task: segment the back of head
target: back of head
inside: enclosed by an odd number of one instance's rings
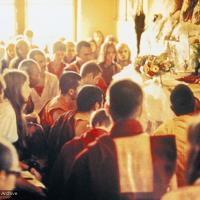
[[[193,94],[189,87],[183,84],[179,84],[173,89],[170,96],[171,106],[172,109],[177,116],[187,114],[194,112],[195,106],[195,99]]]
[[[66,95],[70,89],[76,89],[78,87],[80,79],[81,79],[80,75],[77,73],[69,71],[70,72],[64,72],[61,76],[59,80],[59,85],[61,92],[62,95]]]
[[[65,42],[59,41],[58,41],[54,43],[53,46],[53,51],[54,55],[57,51],[61,51],[65,52],[66,51],[66,47],[64,43]]]
[[[93,113],[90,120],[91,125],[93,128],[97,127],[102,126],[106,128],[108,128],[112,125],[112,121],[110,117],[106,112],[105,109],[100,109],[94,112]]]
[[[13,169],[13,164],[15,164],[15,166],[18,166],[18,156],[16,151],[13,145],[7,141],[5,139],[1,138],[0,143],[0,171],[9,171],[13,170],[12,167]]]
[[[97,87],[92,85],[85,85],[87,86],[83,86],[79,91],[77,97],[77,111],[82,112],[91,112],[94,108],[96,103],[99,103],[101,106],[103,99],[103,94],[100,88]]]
[[[46,58],[44,51],[43,51],[39,49],[35,48],[35,49],[30,50],[28,54],[28,58],[31,59],[35,60],[35,56],[37,55],[44,56],[42,57]]]
[[[79,54],[80,52],[83,47],[90,48],[90,43],[86,41],[82,41],[78,42],[78,44],[76,46],[76,51],[79,56]]]
[[[141,105],[142,107],[143,99],[143,94],[142,90],[140,86],[134,82],[130,80],[120,80],[122,81],[115,82],[110,86],[108,94],[108,100],[110,112],[113,119],[115,121],[125,120],[130,118],[137,117],[136,115]]]
[[[100,73],[102,72],[102,71],[99,65],[94,61],[89,61],[85,63],[81,66],[80,73],[81,77],[84,78],[89,74],[91,73],[93,74],[93,78],[94,77]]]

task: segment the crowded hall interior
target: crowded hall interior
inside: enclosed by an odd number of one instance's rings
[[[6,199],[13,200],[200,200],[200,0],[0,0],[0,200]]]

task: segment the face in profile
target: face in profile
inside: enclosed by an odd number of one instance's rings
[[[15,46],[14,44],[10,44],[9,46],[8,44],[7,50],[6,48],[7,54],[11,59],[15,57],[16,53]]]

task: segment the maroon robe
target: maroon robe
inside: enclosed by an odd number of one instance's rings
[[[48,188],[49,192],[49,199],[64,199],[65,194],[64,189],[69,177],[73,166],[74,161],[77,155],[89,144],[93,142],[99,137],[108,133],[103,130],[94,128],[80,136],[81,137],[76,137],[70,141],[64,144],[52,170]]]
[[[91,200],[123,200],[127,200],[144,199],[148,200],[159,199],[166,191],[170,180],[174,172],[176,160],[176,149],[174,136],[149,136],[146,134],[142,134],[142,126],[135,120],[127,120],[115,124],[111,132],[111,136],[103,136],[94,144],[90,145],[78,155],[74,164],[72,172],[67,184],[65,186],[65,199],[76,200],[84,199]],[[124,162],[120,162],[120,158],[124,158]],[[127,154],[126,150],[131,150]],[[130,155],[132,159],[128,159]],[[147,154],[151,157],[145,155]]]

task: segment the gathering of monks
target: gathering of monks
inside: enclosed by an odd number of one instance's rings
[[[0,0],[0,162],[0,200],[8,199],[13,200],[200,200],[200,0]],[[12,17],[13,23],[8,22]]]

